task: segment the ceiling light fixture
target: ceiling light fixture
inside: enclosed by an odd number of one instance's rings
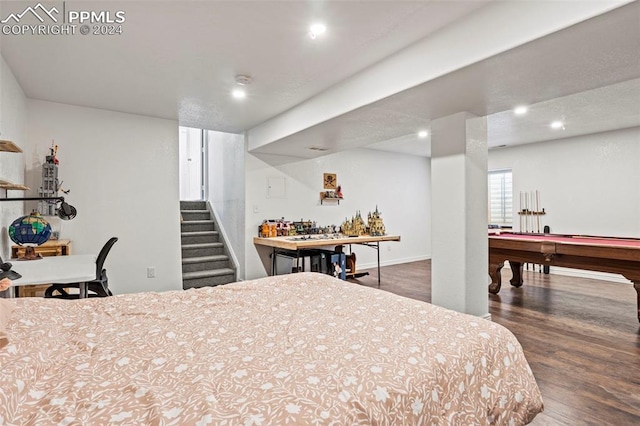
[[[418,137],[423,139],[427,137],[428,135],[428,131],[424,130],[418,132]]]
[[[514,109],[514,113],[517,115],[523,115],[527,113],[528,112],[528,108],[525,106],[519,106]]]
[[[564,123],[561,121],[553,121],[550,125],[551,128],[554,129],[563,129],[564,131]]]
[[[236,75],[235,78],[236,83],[239,85],[243,86],[248,85],[252,83],[252,77],[247,75]]]
[[[244,99],[246,96],[246,92],[242,89],[234,89],[232,92],[232,96],[237,99]]]
[[[235,76],[236,83],[240,86],[249,86],[252,82],[252,76],[239,74]],[[232,91],[232,96],[237,99],[242,99],[246,98],[246,91],[241,88],[237,88]]]
[[[326,32],[326,26],[321,23],[317,23],[310,26],[308,35],[311,39],[315,39]]]

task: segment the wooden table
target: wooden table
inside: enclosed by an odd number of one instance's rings
[[[640,239],[546,234],[531,234],[501,233],[501,235],[489,235],[489,274],[492,281],[488,288],[491,293],[497,294],[501,287],[501,270],[504,265],[504,261],[508,259],[512,272],[511,286],[519,287],[523,285],[522,270],[523,263],[533,263],[548,266],[556,266],[621,274],[632,282],[636,291],[638,318],[640,322]]]
[[[291,252],[298,259],[305,249],[309,249],[327,247],[333,247],[340,246],[356,244],[371,247],[377,250],[378,287],[380,285],[380,253],[379,246],[380,242],[391,241],[401,241],[400,236],[395,235],[373,236],[367,235],[354,237],[350,237],[340,234],[324,234],[320,235],[304,235],[273,237],[269,238],[255,237],[253,241],[255,245],[267,246],[272,248],[272,267],[271,274],[276,275],[276,255],[280,252]]]
[[[49,256],[66,256],[71,254],[72,248],[72,242],[68,239],[62,239],[58,240],[50,240],[34,248],[36,254],[39,254],[44,257]],[[20,290],[20,296],[33,297],[43,295],[45,290],[48,288],[48,284],[28,286]],[[11,256],[14,261],[25,256],[26,246],[12,245],[11,248]]]

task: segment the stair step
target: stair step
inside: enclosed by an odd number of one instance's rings
[[[181,236],[210,236],[217,235],[220,233],[217,231],[213,231],[209,230],[207,231],[189,231],[181,232]]]
[[[184,264],[196,263],[212,261],[227,260],[228,260],[228,256],[224,255],[212,255],[214,256],[209,256],[195,257],[183,259],[182,262]]]
[[[215,222],[212,220],[194,220],[192,221],[185,221],[181,222],[181,231],[184,232],[211,231],[215,230]]]
[[[184,273],[183,274],[183,288],[186,290],[190,288],[196,288],[208,286],[215,286],[235,282],[235,270],[228,268],[224,268],[222,269]]]
[[[223,243],[219,242],[215,242],[213,243],[200,243],[183,245],[182,248],[185,249],[190,249],[209,248],[221,248],[223,247]]]
[[[183,222],[189,222],[197,220],[211,220],[211,213],[207,210],[197,210],[181,210],[181,214]]]
[[[182,258],[186,258],[208,256],[222,254],[224,253],[224,244],[220,242],[215,242],[213,243],[206,243],[186,244],[182,245]]]
[[[193,231],[191,232],[181,232],[181,242],[183,246],[186,245],[202,243],[210,243],[219,241],[219,231]]]
[[[227,275],[231,275],[235,273],[234,269],[228,268],[222,268],[220,269],[210,270],[190,272],[182,274],[183,280],[187,280],[201,278],[222,276]]]
[[[180,201],[180,210],[203,210],[207,208],[206,202],[204,201]]]
[[[184,258],[182,260],[182,274],[199,271],[212,270],[227,268],[229,267],[229,256],[220,253],[219,255]]]

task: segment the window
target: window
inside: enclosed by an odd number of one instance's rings
[[[488,203],[489,215],[489,223],[505,226],[512,226],[512,208],[513,204],[512,175],[512,171],[510,170],[504,170],[490,171],[488,175],[489,197]]]

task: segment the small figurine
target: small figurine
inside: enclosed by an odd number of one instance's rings
[[[337,262],[335,262],[334,265],[334,274],[333,272],[334,277],[340,277],[341,273],[342,273],[342,268],[341,268],[339,263]]]

